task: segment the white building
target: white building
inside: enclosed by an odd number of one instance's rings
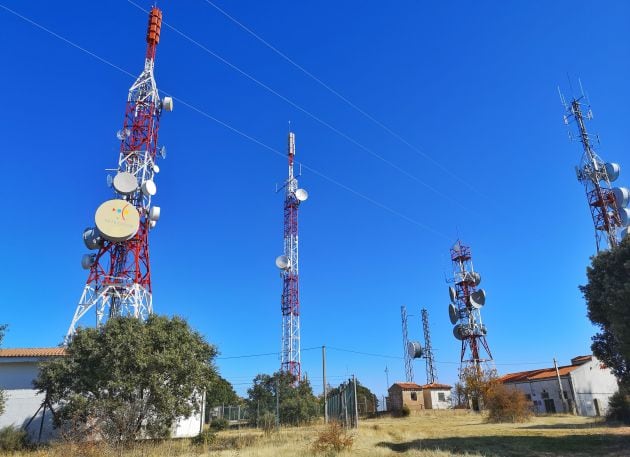
[[[38,394],[32,383],[37,376],[41,362],[65,355],[64,348],[49,348],[0,349],[0,386],[5,392],[7,401],[5,411],[0,417],[0,428],[7,426],[13,426],[26,429],[29,433],[31,440],[35,442],[50,440],[55,434],[52,423],[52,415],[49,407],[44,408],[44,394]],[[200,413],[194,414],[188,418],[181,418],[173,425],[171,435],[176,438],[197,436],[202,428],[203,408]]]
[[[452,388],[450,385],[435,383],[430,384],[426,384],[422,386],[422,390],[424,402],[424,409],[449,409],[451,406],[451,392]]]
[[[533,410],[537,413],[546,413],[567,412],[585,416],[601,416],[606,414],[610,397],[618,390],[617,380],[610,369],[592,355],[574,357],[569,365],[558,367],[558,373],[554,367],[507,374],[499,378],[505,385],[512,386],[522,391],[532,403]],[[558,374],[562,385],[563,396],[561,395]]]

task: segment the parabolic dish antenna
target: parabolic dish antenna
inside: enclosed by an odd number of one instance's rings
[[[456,298],[457,295],[455,290],[453,287],[449,287],[449,296],[451,301],[454,302],[455,302]]]
[[[129,137],[130,133],[129,129],[125,128],[120,130],[116,133],[117,138],[122,141]]]
[[[630,189],[623,187],[617,187],[612,189],[618,208],[620,209],[628,206],[628,204],[630,201]]]
[[[297,189],[295,193],[295,196],[298,201],[302,202],[307,200],[308,198],[308,192],[304,189]]]
[[[96,255],[94,254],[86,254],[82,256],[81,265],[83,269],[90,269],[94,264],[96,259]]]
[[[626,226],[630,225],[630,209],[626,208],[619,208],[619,213],[621,221],[622,226]]]
[[[145,196],[153,196],[157,193],[157,188],[155,182],[151,180],[148,180],[143,183],[141,187],[142,191]]]
[[[134,193],[138,187],[137,179],[134,175],[128,172],[118,172],[113,179],[113,186],[116,191],[124,195],[128,195]]]
[[[484,289],[480,289],[470,294],[470,303],[473,308],[478,309],[484,306],[485,305],[486,297]]]
[[[420,358],[423,356],[423,349],[420,343],[416,341],[412,341],[408,343],[408,347],[407,348],[409,356],[413,359]]]
[[[458,313],[457,309],[454,304],[450,303],[448,308],[449,312],[449,317],[452,324],[456,324],[459,319]]]
[[[140,217],[136,208],[127,201],[119,199],[114,199],[107,201],[100,205],[96,212],[95,217],[96,228],[102,237],[112,242],[121,242],[130,239],[135,235],[139,228]]]
[[[162,146],[159,151],[159,154],[162,159],[166,159],[167,155],[167,151],[166,146]]]
[[[620,165],[616,163],[606,163],[605,165],[605,169],[608,176],[609,181],[613,182],[614,181],[619,177],[620,171]]]
[[[481,281],[481,277],[479,273],[475,272],[472,272],[471,274],[474,281],[475,286],[477,286],[479,285]]]
[[[463,340],[464,339],[470,335],[470,330],[468,326],[463,324],[458,324],[453,327],[453,334],[455,338],[459,340]]]
[[[159,220],[161,212],[161,208],[158,206],[154,206],[150,208],[149,213],[149,219],[154,222]]]
[[[88,249],[93,250],[100,248],[103,244],[103,240],[98,232],[95,228],[86,228],[83,233],[83,240],[85,245]]]
[[[622,229],[620,235],[622,240],[630,234],[630,227],[626,227]]]
[[[167,112],[171,112],[173,109],[173,101],[172,97],[164,97],[162,104],[163,109],[167,111]]]
[[[283,270],[287,270],[290,268],[291,264],[290,260],[287,256],[283,255],[276,257],[275,263],[278,268]]]

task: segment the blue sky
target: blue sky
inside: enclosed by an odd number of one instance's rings
[[[331,87],[415,146],[414,150],[365,117],[269,49],[202,0],[160,1],[165,21],[308,112],[312,117],[223,63],[170,28],[163,27],[155,71],[158,87],[281,153],[285,151],[288,120],[297,136],[297,160],[351,189],[354,193],[307,169],[299,182],[311,194],[300,215],[300,258],[303,348],[328,345],[328,372],[333,384],[354,373],[380,396],[385,390],[385,365],[391,381],[404,379],[399,306],[408,306],[411,338],[421,339],[420,308],[428,308],[440,382],[455,382],[460,344],[452,337],[445,275],[450,273],[448,250],[459,235],[471,247],[488,299],[482,314],[489,330],[488,340],[500,373],[551,364],[554,356],[563,364],[575,355],[588,353],[593,330],[577,287],[585,281],[585,268],[595,248],[590,217],[574,168],[581,156],[579,143],[569,143],[556,88],[559,83],[570,96],[567,75],[581,77],[593,105],[595,119],[588,127],[601,136],[601,156],[625,165],[628,146],[630,47],[627,29],[630,7],[627,2],[381,2],[215,2],[221,7]],[[58,345],[66,331],[87,276],[79,261],[85,250],[80,236],[99,204],[110,197],[105,169],[114,167],[130,77],[0,7],[0,50],[3,111],[0,193],[2,197],[0,322],[9,323],[5,347]],[[155,312],[182,315],[227,357],[279,351],[281,282],[273,260],[282,250],[282,196],[273,191],[286,175],[286,159],[178,102],[162,119],[159,139],[170,151],[157,180],[162,217],[150,239]],[[134,75],[142,70],[146,14],[128,2],[24,2],[4,0],[1,4]],[[242,394],[255,374],[278,369],[278,355],[218,360],[220,371]],[[321,361],[319,349],[303,352],[303,369],[321,390]],[[332,347],[393,356],[388,358],[338,351]],[[415,364],[416,381],[425,382],[424,364]],[[618,182],[630,184],[627,168]]]

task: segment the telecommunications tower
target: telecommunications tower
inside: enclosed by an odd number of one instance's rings
[[[611,183],[618,178],[620,171],[620,164],[604,162],[595,151],[595,144],[599,144],[599,136],[587,133],[585,122],[593,118],[588,100],[582,90],[582,95],[567,102],[560,91],[560,97],[565,110],[564,121],[567,126],[572,120],[577,124],[579,137],[583,149],[583,153],[580,165],[575,167],[578,181],[584,185],[586,195],[594,226],[597,253],[603,249],[615,247],[628,234],[630,222],[630,211],[627,207],[630,202],[630,189],[623,187],[611,187]],[[570,131],[569,136],[574,139]]]
[[[296,380],[301,380],[300,329],[299,273],[298,250],[298,211],[300,204],[309,198],[307,191],[298,187],[298,182],[294,174],[295,144],[295,135],[292,131],[288,133],[288,177],[281,189],[285,188],[284,213],[284,253],[276,258],[275,264],[281,271],[281,276],[283,284],[281,299],[282,327],[281,352],[281,370],[293,374]]]
[[[424,307],[421,311],[422,322],[424,337],[424,354],[426,365],[427,384],[432,384],[436,382],[437,378],[437,371],[435,367],[435,364],[430,336],[428,311]]]
[[[156,51],[160,36],[162,13],[156,6],[150,10],[146,39],[147,47],[143,71],[131,87],[129,91],[123,125],[116,135],[120,141],[120,150],[115,177],[108,176],[108,183],[114,190],[113,199],[107,200],[98,207],[95,214],[95,226],[84,229],[83,240],[87,248],[95,252],[84,255],[81,262],[83,268],[89,271],[87,281],[65,338],[70,338],[74,333],[80,320],[93,308],[95,309],[95,324],[99,327],[106,319],[117,316],[132,316],[145,320],[152,312],[152,295],[149,256],[149,230],[154,228],[160,216],[160,207],[151,204],[157,189],[154,179],[159,170],[157,157],[166,158],[166,147],[158,148],[158,128],[162,111],[172,111],[174,101],[169,97],[160,98],[153,74]]]
[[[410,353],[409,348],[410,343],[408,337],[408,318],[406,306],[402,305],[401,308],[402,337],[403,339],[403,347],[405,370],[405,376],[406,382],[410,382],[410,383],[414,381],[413,364],[413,360]]]
[[[481,319],[481,309],[484,305],[486,300],[485,290],[477,288],[481,280],[480,274],[474,271],[470,247],[463,245],[459,239],[450,250],[453,269],[453,286],[449,286],[449,294],[451,302],[449,306],[449,313],[450,321],[454,325],[453,332],[455,338],[461,341],[460,364],[460,370],[468,366],[473,366],[479,370],[481,363],[492,361],[492,355],[486,339],[487,330]]]

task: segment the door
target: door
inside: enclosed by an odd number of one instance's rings
[[[547,413],[556,413],[556,411],[555,404],[553,399],[545,399],[544,401],[546,414]]]
[[[599,404],[597,399],[594,399],[593,402],[596,414],[596,416],[600,416],[601,415],[600,412]]]

